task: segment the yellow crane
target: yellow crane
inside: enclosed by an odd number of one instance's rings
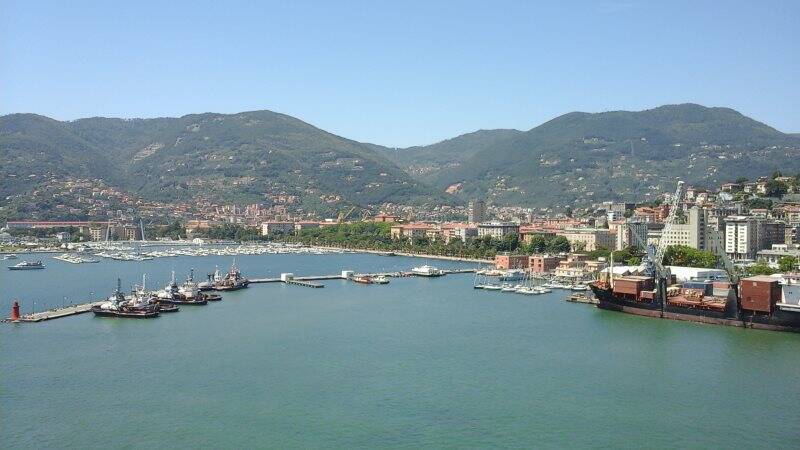
[[[341,223],[347,220],[348,217],[355,211],[356,207],[357,206],[352,206],[346,213],[344,212],[340,212],[337,219],[337,223]]]

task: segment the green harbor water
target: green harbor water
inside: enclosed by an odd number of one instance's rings
[[[642,318],[564,302],[565,292],[529,296],[472,289],[472,275],[452,275],[436,279],[413,278],[393,279],[385,286],[326,280],[324,290],[267,283],[224,295],[224,301],[203,306],[183,306],[180,312],[149,320],[95,318],[90,314],[35,324],[0,324],[0,431],[2,448],[578,448],[800,448],[800,335]],[[0,267],[0,309],[8,316],[12,296],[23,300],[23,312],[74,300],[108,295],[120,276],[126,288],[146,271],[150,288],[164,283],[173,269],[181,279],[192,266],[200,278],[216,266],[228,267],[231,257],[179,257],[145,261],[72,265],[45,257],[45,271],[12,272]],[[425,260],[360,254],[298,255],[240,256],[237,261],[246,276],[333,274],[349,268],[358,271],[407,270]],[[437,267],[475,267],[469,264],[435,261]]]

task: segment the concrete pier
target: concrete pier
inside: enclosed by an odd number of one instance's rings
[[[101,304],[103,301],[98,301],[94,302],[89,302],[62,308],[58,308],[30,314],[20,316],[20,322],[38,322],[76,315],[90,312],[93,306]]]
[[[251,284],[272,283],[281,282],[292,285],[315,288],[321,288],[325,286],[320,283],[316,283],[313,281],[336,280],[348,279],[353,272],[344,270],[341,274],[329,275],[295,276],[290,273],[281,274],[281,277],[267,278],[255,278],[249,280]],[[19,322],[40,322],[90,312],[93,306],[101,304],[104,301],[92,301],[63,308],[58,308],[20,316]],[[406,271],[358,274],[364,276],[376,277],[380,276],[387,277],[404,277],[413,276],[413,273]],[[473,273],[477,270],[471,267],[466,269],[447,269],[441,270],[445,274],[452,274]]]

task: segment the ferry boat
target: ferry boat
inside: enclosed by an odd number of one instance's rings
[[[412,268],[411,273],[418,276],[431,277],[438,277],[444,275],[443,271],[427,264],[422,266]]]
[[[35,261],[24,261],[17,264],[13,266],[8,267],[9,270],[33,270],[44,269],[45,267],[41,260]]]
[[[126,299],[120,288],[120,281],[118,278],[116,291],[111,295],[107,301],[92,307],[91,310],[95,316],[102,317],[142,318],[153,318],[159,316],[159,309],[157,305],[152,304],[145,298],[134,295],[130,300]]]

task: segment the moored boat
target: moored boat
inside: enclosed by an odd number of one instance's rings
[[[374,282],[372,277],[367,275],[355,275],[350,279],[353,281],[357,283],[364,284],[373,284]]]
[[[118,279],[117,284],[117,288],[108,300],[98,305],[93,306],[91,309],[95,316],[102,317],[143,318],[153,318],[159,316],[158,306],[149,302],[149,296],[138,295],[136,291],[131,299],[126,299],[120,288],[120,280]]]
[[[412,268],[411,273],[418,276],[431,277],[438,277],[444,275],[443,271],[435,267],[426,264],[422,266]]]
[[[44,269],[45,267],[41,260],[35,261],[24,261],[17,264],[13,266],[8,267],[9,270],[33,270]]]

